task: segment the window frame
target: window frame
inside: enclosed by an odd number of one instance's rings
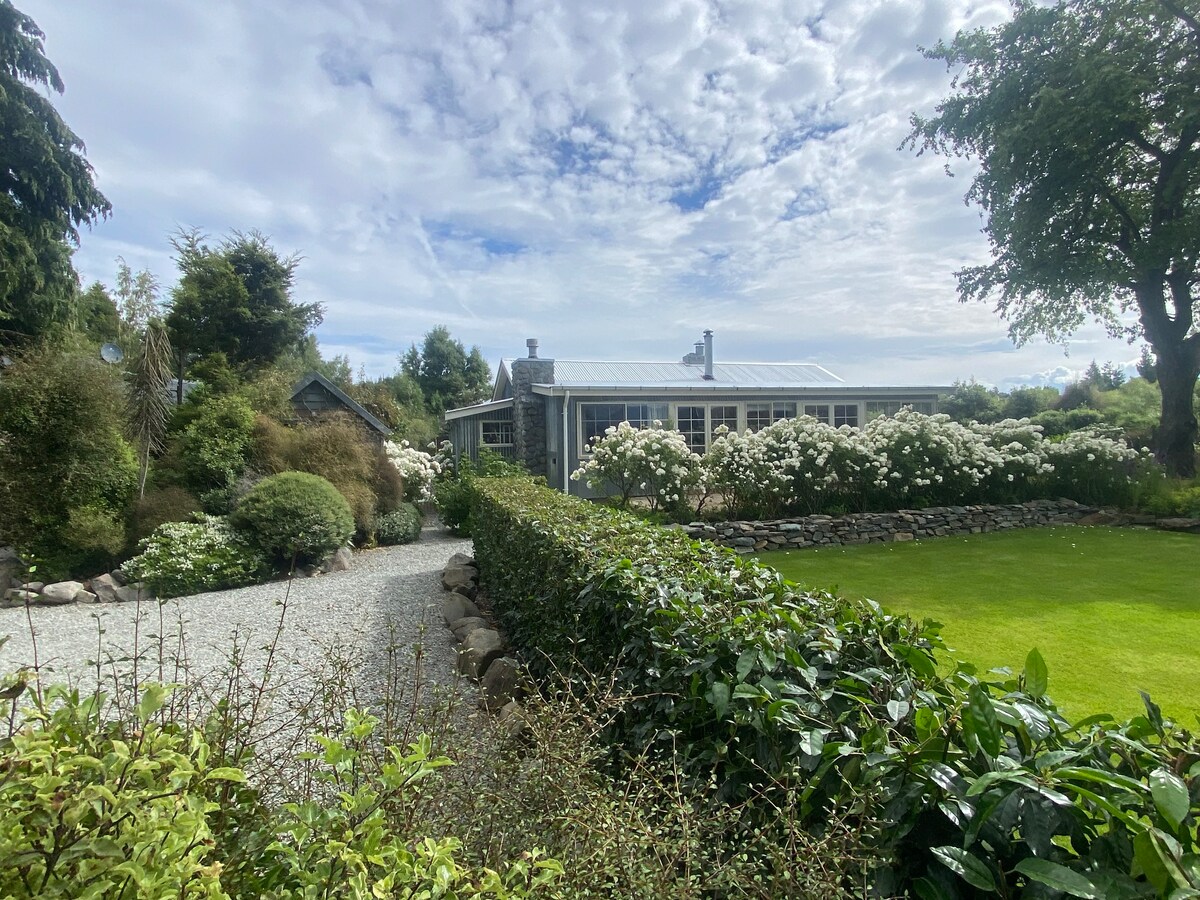
[[[480,418],[479,423],[479,446],[490,448],[509,448],[515,445],[515,422],[511,419]],[[486,427],[490,425],[506,427],[511,439],[506,443],[496,443],[488,441],[486,437]]]

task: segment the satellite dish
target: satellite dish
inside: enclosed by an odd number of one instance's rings
[[[113,343],[105,343],[101,348],[100,353],[101,359],[106,362],[112,364],[118,363],[123,359],[124,354],[121,348]]]

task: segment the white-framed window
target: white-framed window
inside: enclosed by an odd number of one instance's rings
[[[667,403],[634,403],[613,402],[609,403],[579,403],[579,445],[581,454],[586,454],[585,447],[590,446],[605,435],[606,430],[627,421],[633,426],[639,428],[649,427],[655,421],[666,422],[670,416]]]
[[[731,432],[737,432],[739,428],[739,408],[735,403],[726,405],[714,405],[709,408],[710,417],[709,426],[709,432],[710,438],[715,435],[717,429],[724,424]]]
[[[830,423],[830,404],[804,404],[803,411],[803,415],[813,417],[823,422]]]
[[[833,407],[833,419],[832,423],[834,427],[839,427],[845,425],[856,428],[859,423],[859,409],[858,404],[835,404]]]
[[[779,420],[796,416],[797,406],[796,402],[778,401],[772,402],[751,402],[746,404],[746,419],[747,427],[752,431],[758,431]]]
[[[934,410],[934,402],[927,400],[900,400],[872,401],[866,401],[866,418],[868,422],[883,416],[895,416],[903,406],[911,406],[915,412],[932,415]]]
[[[488,447],[511,447],[514,442],[514,423],[510,420],[491,420],[485,419],[480,421],[480,436],[481,444]]]
[[[676,406],[676,428],[684,437],[690,449],[696,453],[703,454],[707,447],[707,439],[708,433],[706,407],[702,405],[685,405],[681,404]]]

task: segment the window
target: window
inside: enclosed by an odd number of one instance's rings
[[[793,418],[796,414],[796,402],[775,402],[747,403],[747,427],[753,431],[758,431],[777,421],[786,418]]]
[[[840,405],[833,406],[834,416],[832,424],[836,427],[844,425],[857,428],[859,419],[858,404],[852,404]]]
[[[804,407],[804,415],[813,417],[827,424],[830,420],[830,404],[806,404]]]
[[[876,401],[866,401],[866,415],[867,421],[872,421],[877,418],[885,416],[894,416],[903,406],[911,406],[916,412],[932,416],[934,405],[932,401],[902,400]]]
[[[580,413],[580,451],[585,452],[582,447],[592,445],[604,436],[607,429],[627,421],[635,427],[642,428],[651,426],[655,420],[664,421],[668,418],[668,409],[666,403],[581,403],[579,407]]]
[[[739,418],[737,405],[720,405],[710,407],[710,428],[709,432],[710,436],[715,436],[717,428],[723,425],[727,427],[730,432],[737,432]]]
[[[484,420],[480,422],[481,434],[481,443],[486,446],[497,447],[512,446],[514,439],[514,422],[504,420]]]
[[[677,416],[677,428],[684,436],[690,449],[696,453],[703,454],[706,449],[707,438],[706,415],[706,408],[702,406],[685,406],[681,405],[676,408]]]

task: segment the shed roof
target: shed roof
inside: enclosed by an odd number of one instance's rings
[[[384,436],[390,436],[391,430],[384,423],[374,416],[325,376],[315,371],[307,374],[294,386],[291,397],[292,402],[306,388],[315,382],[323,388],[343,405],[363,419],[370,426]]]

